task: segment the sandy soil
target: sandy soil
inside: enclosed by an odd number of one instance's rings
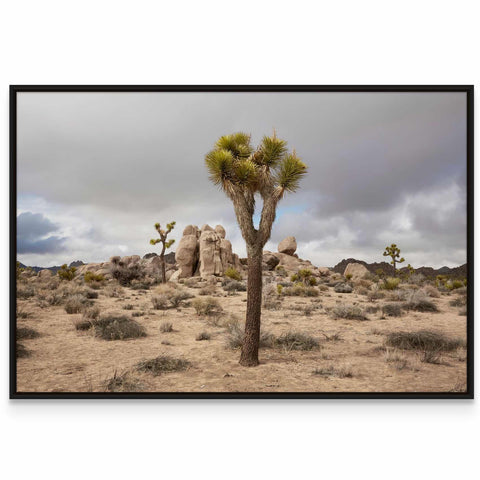
[[[439,309],[439,313],[410,312],[400,317],[381,318],[381,313],[369,314],[367,321],[333,319],[326,311],[338,302],[355,303],[364,308],[370,305],[382,305],[385,301],[368,302],[367,297],[355,294],[336,294],[332,287],[316,298],[286,297],[278,311],[263,310],[262,329],[277,336],[290,331],[306,332],[320,340],[320,348],[309,351],[287,351],[283,348],[261,349],[261,364],[254,368],[242,368],[238,363],[240,352],[226,347],[226,330],[221,325],[224,320],[235,317],[243,321],[246,304],[246,293],[218,297],[224,311],[217,326],[207,317],[199,317],[191,306],[165,311],[153,310],[151,300],[153,290],[139,292],[125,287],[121,299],[105,296],[105,289],[99,290],[99,298],[94,301],[103,312],[117,312],[130,316],[134,312],[145,312],[135,319],[148,331],[145,338],[121,341],[107,341],[97,338],[90,332],[80,332],[75,329],[72,320],[81,318],[81,314],[67,314],[62,306],[40,308],[35,297],[18,301],[19,308],[29,314],[27,318],[17,320],[17,325],[33,328],[41,334],[39,338],[20,341],[31,353],[30,357],[17,359],[17,387],[19,392],[80,392],[105,391],[105,382],[113,376],[129,371],[142,391],[151,392],[443,392],[464,390],[466,381],[465,349],[444,353],[439,364],[423,363],[418,352],[399,352],[407,361],[403,369],[396,362],[386,362],[386,355],[382,348],[387,333],[397,331],[435,330],[451,337],[466,338],[466,316],[459,316],[459,308],[450,306],[449,302],[456,295],[443,293],[440,298],[432,299]],[[185,359],[192,364],[187,370],[154,376],[134,370],[135,363],[164,354]],[[332,375],[323,376],[314,374],[314,369],[331,367],[347,369],[353,376],[342,378]],[[166,321],[173,323],[174,332],[162,333],[159,326]],[[196,335],[205,331],[211,334],[211,340],[197,341]],[[310,303],[320,308],[307,316],[303,310]],[[341,335],[340,341],[328,341],[326,337],[336,333]],[[133,310],[123,310],[126,304],[133,304]],[[221,287],[217,287],[218,295],[226,295]],[[198,295],[198,289],[188,288],[192,294]]]

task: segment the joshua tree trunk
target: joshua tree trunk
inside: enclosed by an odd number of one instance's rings
[[[258,353],[260,334],[261,311],[262,293],[262,264],[263,248],[260,246],[247,246],[248,260],[247,300],[247,306],[245,332],[241,355],[239,363],[243,366],[255,366],[259,364]]]
[[[166,283],[166,279],[165,262],[164,256],[165,252],[165,246],[163,246],[160,256],[161,262],[161,263],[162,283]]]

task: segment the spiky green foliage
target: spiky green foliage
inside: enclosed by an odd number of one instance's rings
[[[160,256],[162,263],[162,282],[166,284],[165,262],[164,257],[165,251],[173,245],[175,241],[174,239],[167,240],[168,234],[174,229],[176,222],[172,221],[166,225],[166,229],[162,229],[160,223],[155,223],[154,227],[158,233],[160,238],[156,239],[151,239],[150,242],[151,245],[155,245],[161,242],[162,244],[162,248]]]
[[[398,245],[392,243],[390,246],[385,247],[385,252],[384,250],[383,256],[387,256],[391,257],[391,259],[390,263],[394,268],[394,277],[396,274],[396,267],[397,263],[402,263],[406,260],[402,257],[400,257],[401,250],[396,246]],[[411,269],[410,265],[409,266]]]
[[[58,272],[57,272],[59,277],[63,280],[71,281],[75,277],[76,267],[71,266],[73,267],[67,268],[67,264],[63,264]]]

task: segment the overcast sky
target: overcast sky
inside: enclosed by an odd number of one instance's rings
[[[86,262],[106,261],[111,255],[142,254],[159,249],[149,245],[149,239],[155,237],[154,222],[178,221],[173,236],[178,241],[186,224],[223,224],[237,254],[245,256],[245,249],[229,199],[209,182],[203,158],[219,136],[238,131],[250,132],[254,144],[274,128],[308,165],[309,171],[297,193],[286,196],[280,204],[271,239],[264,249],[276,251],[278,241],[291,234],[297,238],[299,256],[321,266],[333,266],[344,258],[353,257],[367,261],[383,261],[382,251],[387,244],[397,243],[408,262],[415,266],[455,266],[466,262],[466,93],[319,93],[18,93],[18,259],[27,265],[52,266],[80,259]]]

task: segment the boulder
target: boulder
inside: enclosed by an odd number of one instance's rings
[[[233,264],[233,256],[232,245],[230,241],[221,236],[217,233],[220,238],[220,255],[223,268],[222,274],[228,266]]]
[[[46,279],[48,279],[52,277],[53,275],[52,271],[47,269],[42,269],[44,270],[40,270],[38,274],[39,278]]]
[[[183,236],[189,235],[193,235],[198,236],[199,232],[199,231],[197,226],[189,225],[185,227],[185,228],[183,231]]]
[[[143,256],[143,259],[147,260],[153,257],[155,257],[159,255],[156,253],[148,253]]]
[[[202,227],[202,232],[200,236],[199,245],[200,275],[202,277],[206,277],[210,275],[223,275],[223,268],[220,248],[221,240],[217,233],[212,230],[204,229]]]
[[[281,253],[289,255],[293,255],[297,249],[297,245],[295,237],[291,236],[284,238],[279,244],[278,247],[278,252]]]
[[[334,287],[334,291],[337,293],[352,293],[353,289],[353,288],[350,284],[346,283],[339,283]]]
[[[198,243],[196,235],[189,234],[182,236],[177,248],[175,255],[175,259],[180,272],[178,278],[184,278],[191,277],[194,273],[197,266],[199,255]]]
[[[215,228],[215,232],[223,239],[225,239],[226,235],[226,232],[223,226],[219,225],[218,224]]]
[[[209,225],[208,224],[204,224],[201,228],[201,233],[203,233],[205,231],[214,231],[214,229]]]
[[[268,252],[264,252],[263,254],[262,263],[262,268],[265,270],[271,271],[275,269],[276,266],[280,263],[280,259],[275,255],[272,253]]]
[[[344,276],[347,277],[347,275],[351,275],[350,279],[354,280],[357,280],[362,279],[365,275],[369,273],[368,269],[363,265],[358,263],[349,263],[346,267],[344,272]]]

